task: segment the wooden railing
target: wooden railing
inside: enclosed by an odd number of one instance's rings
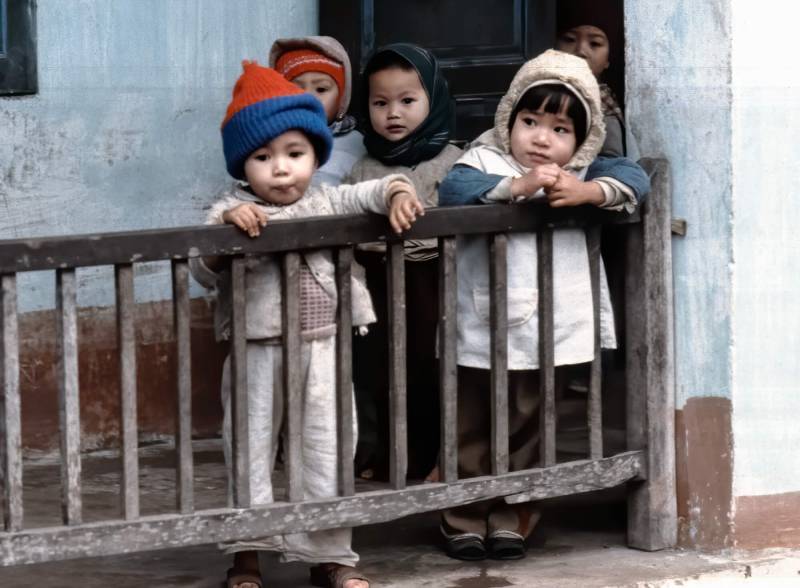
[[[403,238],[438,238],[440,301],[439,350],[441,409],[441,483],[406,486],[405,318],[403,241],[391,233],[384,217],[324,217],[272,222],[259,239],[250,239],[231,226],[199,227],[0,242],[2,402],[0,406],[3,529],[0,533],[0,563],[7,565],[159,549],[380,522],[493,497],[504,497],[511,503],[567,495],[628,484],[630,546],[650,550],[674,546],[676,537],[673,428],[672,323],[669,180],[665,162],[645,161],[654,188],[641,213],[632,217],[593,209],[551,209],[542,204],[479,206],[429,210]],[[233,417],[233,508],[195,510],[191,440],[191,367],[188,258],[215,255],[231,257],[233,300],[231,354]],[[76,267],[114,265],[122,416],[122,519],[82,523]],[[29,529],[24,526],[17,300],[17,273],[55,269],[58,315],[62,505],[63,526]],[[133,264],[171,259],[177,363],[176,506],[172,514],[141,517],[139,506],[139,470],[136,403],[136,361]],[[286,500],[254,506],[250,497],[248,429],[244,287],[244,257],[268,253],[282,256],[284,315],[284,377],[288,423]],[[339,300],[337,318],[337,361],[339,497],[303,502],[299,357],[299,251],[317,248],[335,249]],[[357,493],[353,473],[350,272],[354,244],[387,241],[391,402],[390,481],[388,487]],[[552,250],[553,229],[562,226],[586,226],[590,255],[596,339],[590,379],[587,419],[590,443],[587,459],[556,464]],[[456,235],[488,234],[491,242],[492,475],[476,478],[458,479],[456,420]],[[506,234],[520,231],[538,232],[540,358],[543,401],[541,467],[523,471],[508,471]],[[601,368],[599,338],[600,225],[621,222],[627,226],[626,337],[627,452],[604,457],[601,415]]]

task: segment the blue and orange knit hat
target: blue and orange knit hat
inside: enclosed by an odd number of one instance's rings
[[[273,69],[260,66],[256,62],[242,61],[243,72],[234,86],[231,100],[221,127],[224,154],[228,171],[233,178],[244,179],[244,163],[252,152],[289,130],[300,130],[306,134],[314,147],[320,167],[327,161],[331,153],[333,140],[322,105],[316,98],[293,85]]]

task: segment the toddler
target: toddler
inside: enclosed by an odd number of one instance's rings
[[[312,173],[331,155],[332,139],[321,103],[270,69],[246,61],[221,128],[227,170],[234,178],[246,181],[211,207],[207,224],[231,223],[255,238],[271,219],[294,219],[312,216],[372,212],[388,214],[393,230],[402,231],[424,210],[411,183],[399,173],[353,186],[311,186]],[[300,278],[303,393],[302,440],[304,500],[337,496],[335,332],[336,296],[335,269],[330,250],[303,251]],[[273,254],[247,258],[245,274],[248,404],[251,500],[255,505],[273,502],[271,478],[277,440],[283,419],[281,278],[279,258]],[[359,558],[351,548],[351,529],[334,529],[225,544],[225,552],[234,554],[234,565],[228,572],[228,588],[261,588],[258,550],[281,551],[283,560],[312,562],[311,581],[314,586],[337,588],[368,588],[370,582],[353,567]],[[192,272],[201,284],[218,290],[215,324],[219,337],[230,338],[231,273],[220,258],[192,259]],[[374,322],[375,316],[363,279],[354,271],[352,281],[352,315],[354,327]],[[231,392],[230,371],[226,361],[222,388],[226,461],[231,464]]]
[[[582,0],[561,0],[558,4],[557,31],[556,49],[584,58],[598,81],[608,76],[614,62],[621,63],[623,59],[622,48],[623,44],[621,27],[622,11],[622,1],[602,2]],[[601,150],[601,155],[610,156],[626,156],[634,160],[639,160],[639,150],[632,137],[628,141],[623,111],[609,84],[600,81],[601,102],[607,130],[606,139]]]
[[[497,109],[494,129],[487,131],[459,161],[440,187],[440,205],[486,202],[512,202],[537,197],[546,198],[551,207],[591,205],[609,209],[632,211],[649,188],[648,176],[635,163],[622,159],[610,159],[595,165],[596,181],[583,181],[588,167],[595,161],[605,136],[599,88],[585,60],[552,49],[525,64],[517,73]],[[488,237],[478,236],[457,239],[458,319],[457,323],[459,476],[472,477],[490,474],[491,450],[488,402],[491,397],[490,313]],[[511,471],[537,467],[539,457],[539,330],[537,276],[537,239],[534,233],[510,233],[508,239],[508,359],[509,459]],[[560,366],[590,362],[594,356],[593,306],[585,231],[567,228],[554,231],[553,253],[555,365]],[[525,542],[541,515],[531,504],[507,505],[501,498],[450,509],[442,514],[442,528],[449,556],[460,559],[513,559],[525,556]],[[616,342],[606,280],[601,263],[601,347],[615,348]]]
[[[350,181],[371,180],[402,172],[411,180],[425,208],[438,205],[438,185],[463,151],[449,142],[454,122],[454,105],[438,62],[429,51],[411,44],[397,43],[378,49],[368,60],[363,75],[364,102],[366,106],[365,144],[368,154],[356,163],[348,177]],[[407,322],[408,475],[419,479],[429,473],[436,463],[439,441],[439,410],[438,377],[435,347],[438,312],[438,258],[436,239],[405,241],[407,316],[415,318]],[[354,377],[362,436],[357,458],[357,469],[363,477],[385,477],[388,467],[388,356],[385,248],[381,245],[361,247],[356,256],[366,269],[368,286],[375,298],[378,323],[368,335],[354,342]]]
[[[320,166],[312,179],[313,186],[327,183],[335,186],[340,184],[356,162],[366,153],[363,143],[363,136],[356,128],[356,120],[347,113],[351,100],[352,78],[350,60],[343,46],[335,38],[324,36],[309,36],[300,38],[284,38],[275,41],[270,52],[270,65],[288,80],[320,100],[324,108],[328,124],[333,136],[333,149],[328,162]]]

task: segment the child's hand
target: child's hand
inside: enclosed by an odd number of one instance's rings
[[[268,218],[256,203],[244,203],[232,209],[227,211],[223,215],[223,219],[226,223],[235,225],[245,232],[251,237],[256,237],[260,235],[260,228],[266,226]]]
[[[402,191],[397,193],[392,197],[389,214],[389,221],[394,231],[399,234],[404,230],[410,229],[412,224],[416,219],[417,215],[424,216],[425,212],[424,207],[414,193],[407,191]]]
[[[556,164],[550,163],[532,168],[529,172],[522,176],[514,179],[511,187],[512,195],[516,197],[531,197],[542,188],[546,190],[555,184],[561,170]]]
[[[603,191],[599,184],[591,181],[587,182],[582,181],[564,170],[560,170],[556,181],[550,188],[544,188],[548,199],[550,207],[568,207],[586,204],[592,204],[598,206],[602,205],[605,201],[605,196]]]

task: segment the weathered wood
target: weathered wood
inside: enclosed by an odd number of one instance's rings
[[[505,497],[505,502],[511,504],[518,504],[542,500],[556,496],[567,496],[611,488],[633,480],[641,480],[646,467],[646,460],[643,452],[632,451],[618,454],[610,458],[602,458],[568,463],[591,464],[596,464],[587,468],[580,479],[575,479],[570,476],[555,475],[550,477],[545,484],[533,488],[527,491]],[[548,469],[557,472],[561,472],[561,468],[570,464],[566,463],[554,466]]]
[[[454,237],[444,237],[439,240],[439,319],[438,332],[440,403],[440,424],[441,434],[439,468],[441,480],[447,483],[455,482],[458,478],[457,413],[457,276],[456,257],[456,241]]]
[[[76,277],[74,269],[56,271],[56,295],[57,337],[60,345],[58,365],[60,442],[62,497],[62,518],[65,524],[73,525],[82,523],[80,420],[79,397],[76,284]]]
[[[390,427],[390,481],[393,488],[398,489],[404,488],[406,483],[407,461],[406,377],[406,314],[404,252],[403,242],[390,244],[387,249],[388,262],[387,267],[387,296],[389,339],[389,347]]]
[[[302,416],[303,405],[301,343],[300,290],[300,253],[286,253],[283,258],[282,302],[283,348],[283,387],[285,396],[286,452],[287,494],[290,502],[301,502],[304,497],[303,483]]]
[[[21,413],[19,379],[19,346],[16,275],[4,275],[0,277],[2,297],[2,315],[2,335],[0,339],[0,358],[2,358],[2,396],[0,404],[0,417],[2,441],[0,449],[3,488],[2,509],[4,529],[10,532],[22,530],[23,523],[23,502],[21,432]]]
[[[235,257],[231,263],[231,277],[232,301],[230,363],[232,429],[231,433],[233,462],[232,467],[232,484],[234,505],[240,508],[250,507],[252,494],[250,484],[250,452],[247,361],[245,272],[246,260],[242,257]]]
[[[130,520],[139,518],[139,486],[136,369],[136,342],[135,319],[134,273],[132,264],[120,264],[115,267],[118,348],[120,367],[120,379],[122,443],[122,503],[125,519]]]
[[[553,466],[556,462],[556,435],[554,351],[554,305],[553,282],[553,229],[546,228],[537,232],[538,276],[539,303],[538,308],[539,329],[540,389],[540,460],[543,466]]]
[[[642,316],[630,316],[631,320],[640,320],[644,326],[644,332],[639,332],[640,340],[632,342],[636,354],[644,357],[644,371],[633,374],[643,379],[629,381],[628,395],[645,393],[647,458],[647,482],[630,484],[628,507],[628,545],[649,551],[673,547],[677,540],[677,507],[675,481],[674,423],[673,308],[671,246],[671,185],[666,161],[645,160],[643,164],[646,170],[651,171],[652,193],[644,207],[642,218],[642,240],[643,250],[640,259],[644,266],[640,271],[643,279],[637,295],[643,299],[635,309],[645,309]],[[631,437],[636,441],[637,430],[631,430]],[[629,259],[637,252],[630,252]]]
[[[592,206],[573,208],[552,208],[542,203],[512,205],[485,205],[431,209],[400,237],[391,230],[385,217],[377,215],[349,215],[306,218],[302,220],[303,229],[298,231],[298,220],[271,221],[270,229],[254,240],[238,229],[229,225],[183,227],[179,228],[11,240],[0,243],[0,273],[151,261],[215,255],[236,255],[341,246],[374,241],[398,242],[403,239],[433,238],[442,235],[454,235],[520,231],[533,232],[544,226],[584,226],[589,223],[634,223],[638,217],[604,211]]]
[[[22,467],[20,446],[18,348],[15,277],[2,277],[2,445],[4,524],[11,533],[0,533],[0,561],[8,563],[116,553],[247,538],[272,534],[380,522],[416,512],[439,509],[493,497],[514,495],[508,502],[534,500],[602,488],[625,481],[631,483],[631,545],[649,550],[668,545],[674,525],[674,458],[672,454],[671,303],[668,238],[663,239],[663,219],[668,217],[668,184],[655,173],[652,209],[648,204],[643,235],[633,227],[629,257],[639,261],[626,295],[632,300],[630,321],[642,323],[639,335],[634,325],[629,365],[634,365],[629,392],[629,442],[640,451],[603,460],[565,464],[544,469],[457,481],[455,370],[455,235],[533,231],[548,234],[553,226],[583,226],[586,221],[614,222],[619,216],[553,209],[540,205],[462,207],[429,211],[403,238],[446,236],[442,241],[440,352],[443,423],[442,476],[449,484],[432,484],[404,489],[407,457],[405,301],[402,239],[389,232],[385,217],[325,217],[303,220],[303,230],[298,230],[298,221],[278,221],[258,239],[250,239],[231,227],[198,227],[84,237],[20,240],[0,243],[0,272],[116,263],[117,267],[118,318],[123,406],[125,520],[22,532]],[[352,480],[352,462],[348,466],[347,411],[353,409],[344,388],[350,379],[345,304],[338,309],[338,422],[341,497],[318,501],[282,503],[251,509],[250,454],[248,422],[245,310],[245,268],[241,255],[336,246],[381,239],[389,244],[392,483],[395,490],[354,495],[346,480]],[[138,517],[138,466],[136,443],[136,357],[125,346],[135,351],[133,276],[131,261],[175,259],[176,274],[185,272],[184,258],[215,254],[232,255],[233,328],[231,354],[234,449],[234,498],[237,509],[155,517]],[[542,463],[555,463],[555,421],[552,326],[544,325],[541,335],[542,361]],[[494,471],[505,471],[501,445],[509,439],[500,433],[508,405],[493,395]],[[540,323],[552,322],[552,269],[539,273],[551,286],[540,289]],[[176,293],[176,340],[189,342],[179,312],[188,319],[188,296]],[[287,347],[283,352],[287,366],[300,355]],[[184,388],[180,374],[190,366],[179,359],[179,398]],[[60,306],[60,320],[71,313],[69,301]],[[284,293],[284,299],[298,305],[300,296]],[[182,466],[179,485],[192,478]],[[303,500],[295,480],[292,500]],[[349,285],[339,267],[339,283]],[[61,276],[75,276],[71,269],[63,269]],[[499,276],[503,263],[491,264]],[[183,513],[191,510],[186,499],[181,506]],[[652,254],[656,265],[645,268]],[[600,395],[592,396],[597,411]],[[59,341],[71,339],[62,332]],[[182,418],[190,412],[186,404]]]
[[[491,372],[491,470],[493,475],[505,474],[508,470],[509,464],[508,383],[508,338],[507,257],[507,235],[498,233],[490,239],[490,332]]]
[[[590,273],[593,308],[594,340],[594,358],[591,364],[589,386],[589,393],[587,401],[587,416],[589,436],[589,457],[594,460],[603,457],[601,380],[602,376],[601,343],[600,299],[601,259],[601,230],[599,226],[587,228],[587,246],[589,257]]]
[[[188,263],[184,261],[172,261],[172,278],[174,329],[176,344],[177,388],[176,434],[175,438],[176,456],[176,503],[180,513],[189,514],[194,510],[193,461],[191,438],[192,430],[191,413],[192,409],[191,384],[191,322],[189,287],[189,272]]]
[[[202,511],[189,516],[171,515],[144,517],[133,523],[111,522],[86,524],[79,527],[36,529],[17,534],[0,535],[0,565],[15,565],[62,559],[172,548],[274,535],[289,530],[300,532],[378,523],[421,512],[428,512],[496,497],[531,493],[537,500],[615,486],[642,475],[647,467],[644,452],[630,452],[601,460],[564,463],[551,468],[515,472],[496,477],[471,478],[452,484],[424,484],[397,491],[386,490],[302,503],[279,503],[243,510],[222,510]]]
[[[336,275],[338,291],[337,302],[337,348],[336,353],[337,375],[336,380],[338,405],[337,409],[338,469],[339,493],[342,496],[352,496],[355,492],[354,464],[355,442],[353,433],[354,415],[353,406],[352,357],[352,307],[351,268],[353,261],[353,249],[348,247],[337,250],[336,265]]]

